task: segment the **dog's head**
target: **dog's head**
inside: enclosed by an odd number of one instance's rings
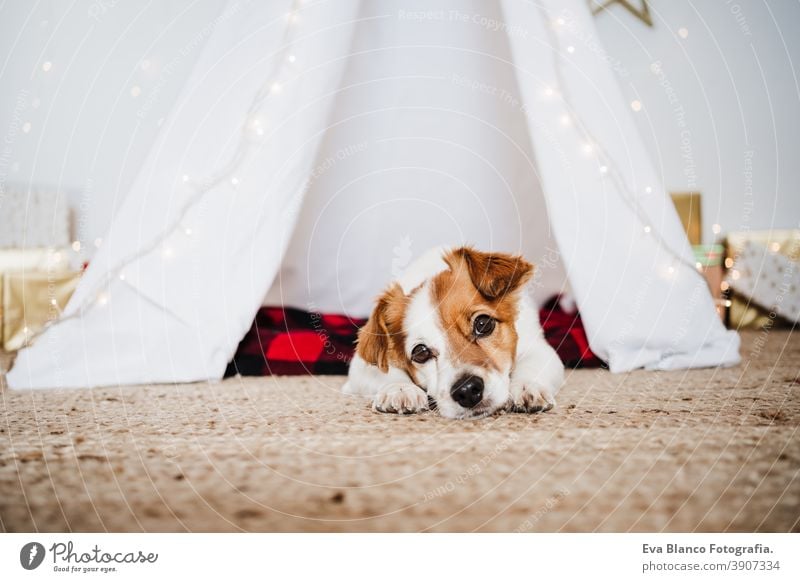
[[[449,267],[406,294],[397,283],[381,295],[371,316],[359,335],[358,352],[363,359],[385,371],[391,366],[405,371],[415,384],[425,390],[443,416],[450,418],[464,418],[485,416],[504,406],[509,398],[509,380],[517,345],[516,318],[521,287],[533,274],[533,266],[518,256],[495,253],[482,253],[466,246],[449,252],[443,258]]]

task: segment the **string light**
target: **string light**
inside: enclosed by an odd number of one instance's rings
[[[734,280],[738,280],[740,277],[740,272],[737,270],[732,270],[731,274],[731,278]]]
[[[193,232],[191,228],[187,227],[184,229],[184,233],[188,236],[191,236]]]
[[[25,122],[22,127],[22,131],[25,133],[29,133],[31,131],[31,127],[32,127],[30,122]]]
[[[124,273],[120,273],[119,276],[119,280],[121,281],[125,281],[126,279],[126,275]]]
[[[132,87],[130,92],[131,96],[135,98],[139,96],[141,93],[141,88],[137,85]]]
[[[48,72],[50,71],[52,67],[52,63],[49,61],[45,61],[42,65],[42,69],[44,72]]]
[[[730,257],[727,257],[724,262],[725,267],[729,269],[733,266],[734,262],[734,259]]]
[[[570,46],[567,47],[567,52],[571,54],[573,54],[575,51],[575,47],[570,45]]]
[[[689,33],[687,29],[684,27],[682,27],[678,29],[678,34],[681,38],[685,39],[687,38]]]
[[[701,262],[696,262],[696,267],[698,271],[701,271],[703,268],[703,266]]]
[[[780,249],[780,243],[776,242],[772,242],[770,245],[770,249],[773,253],[777,253]]]
[[[648,186],[646,186],[644,190],[646,192],[644,193],[650,194],[652,191],[652,187]]]
[[[635,112],[639,112],[642,108],[642,103],[638,100],[632,100],[630,104],[631,109]]]
[[[154,240],[141,246],[138,250],[121,261],[119,265],[106,273],[105,279],[106,283],[116,277],[125,280],[121,270],[134,261],[146,255],[161,246],[164,257],[172,255],[172,249],[163,245],[163,241],[178,227],[188,211],[199,203],[206,193],[232,173],[243,162],[244,154],[237,150],[230,163],[222,168],[218,173],[199,182],[196,192],[183,204],[177,219],[173,221],[172,226],[164,229]],[[278,80],[264,84],[253,99],[247,119],[255,112],[268,94],[276,95],[282,92],[283,86]],[[57,323],[80,316],[84,310],[94,304],[104,306],[111,300],[107,292],[101,292],[96,295],[93,301],[86,301],[80,305],[68,316],[62,316],[52,322]],[[239,146],[239,151],[249,141],[247,127],[243,124]],[[643,215],[640,208],[632,201],[623,196],[623,201],[629,204],[641,220]],[[291,47],[289,40],[289,26],[284,30],[284,40],[282,44],[288,51]],[[544,97],[552,97],[558,94],[551,86],[545,86]],[[293,54],[285,54],[279,62],[294,63],[296,59]],[[287,14],[288,22],[297,22],[299,19],[294,9]],[[570,125],[574,120],[567,114],[561,116],[562,125]],[[594,152],[594,145],[590,142],[583,145],[583,152],[590,153]],[[667,251],[674,255],[678,261],[684,260],[662,241]],[[52,65],[49,61],[42,64],[44,72],[49,71]],[[565,24],[564,18],[559,18],[555,21],[559,26]],[[229,179],[234,186],[239,183],[238,178],[234,177]],[[95,246],[99,248],[102,241],[98,237],[95,241]],[[644,232],[651,233],[651,226],[644,226]],[[189,176],[183,174],[183,182],[189,182]],[[572,54],[575,48],[570,46],[566,50]],[[555,60],[559,58],[558,51],[553,51]],[[293,6],[300,6],[300,0],[295,0]],[[669,272],[673,273],[676,269],[670,265]],[[561,77],[557,86],[564,86]],[[556,74],[560,76],[560,69],[556,66]],[[192,230],[187,228],[184,232],[189,235]],[[161,117],[159,125],[164,121]],[[650,192],[649,186],[645,191]]]
[[[81,242],[78,240],[72,242],[71,246],[73,250],[73,251],[78,252],[81,250]]]
[[[721,225],[719,224],[713,224],[712,227],[712,232],[715,234],[719,234],[721,231]]]
[[[151,64],[149,60],[145,59],[140,63],[141,70],[145,71],[149,69]]]
[[[94,241],[94,246],[99,249],[102,244],[102,239],[100,238],[96,238]]]
[[[601,165],[599,169],[600,173],[605,174],[608,172],[608,167],[604,165]]]
[[[728,282],[727,281],[723,281],[720,285],[720,288],[722,292],[727,291],[729,288],[730,287]]]

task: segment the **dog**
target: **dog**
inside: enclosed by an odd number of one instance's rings
[[[445,418],[456,419],[480,418],[502,410],[532,413],[550,410],[555,404],[555,396],[564,381],[564,365],[543,335],[536,310],[525,289],[533,273],[533,266],[520,256],[481,252],[470,247],[435,249],[418,258],[379,298],[365,326],[359,330],[356,353],[351,363],[343,393],[372,396],[374,411],[408,415],[434,408]]]

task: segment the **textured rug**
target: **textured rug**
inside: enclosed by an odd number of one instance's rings
[[[664,373],[642,372],[614,375],[602,370],[570,370],[556,410],[540,415],[504,414],[477,421],[446,421],[432,413],[403,417],[373,413],[365,400],[339,395],[342,376],[233,378],[214,384],[151,386],[70,391],[0,392],[0,529],[7,531],[486,531],[787,531],[800,529],[800,335],[779,331],[744,334],[740,367]]]

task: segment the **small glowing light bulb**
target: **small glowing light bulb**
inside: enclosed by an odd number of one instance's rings
[[[645,233],[649,233],[651,232],[651,228],[649,225],[644,227],[644,231]]]
[[[292,54],[288,55],[287,59],[289,63],[295,63],[296,61],[296,56]]]
[[[593,152],[593,148],[592,144],[588,143],[587,143],[582,146],[583,153],[589,154]]]
[[[571,45],[569,47],[568,45],[567,49],[566,49],[568,53],[573,54],[575,51],[575,47]]]
[[[687,28],[683,27],[682,27],[677,30],[679,36],[684,39],[687,38],[689,33]]]
[[[22,131],[25,133],[29,133],[31,131],[31,127],[32,127],[30,122],[25,122],[22,127]]]
[[[94,241],[94,246],[99,249],[102,244],[102,239],[100,238],[96,238]]]
[[[231,180],[231,184],[235,186],[239,184],[239,179],[236,177],[232,177]]]
[[[71,246],[73,250],[73,251],[78,252],[81,250],[81,242],[77,240],[75,242],[74,240]]]
[[[608,172],[608,167],[604,165],[601,165],[599,169],[600,173],[604,174]]]
[[[724,262],[725,267],[729,269],[733,266],[734,262],[733,258],[729,257],[727,257]]]
[[[276,82],[271,85],[270,90],[273,94],[277,94],[281,92],[282,90],[282,86],[280,83]]]
[[[183,182],[188,182],[189,180],[189,176],[185,174],[182,177]]]
[[[130,92],[131,96],[135,98],[139,96],[141,93],[141,89],[138,85],[132,87]]]
[[[719,224],[713,224],[712,227],[712,232],[715,234],[719,234],[721,231],[721,225]]]
[[[48,72],[50,71],[52,67],[52,63],[49,61],[45,61],[42,65],[42,69],[44,72]]]
[[[703,264],[697,261],[695,267],[696,265],[697,270],[702,270]]]
[[[648,194],[652,192],[652,188],[650,186],[646,186],[644,190],[646,194],[647,192]]]
[[[642,103],[638,100],[634,100],[630,103],[631,109],[635,112],[639,112],[642,108]]]
[[[560,116],[560,121],[562,125],[567,126],[571,124],[571,118],[568,114],[564,114]]]
[[[188,227],[184,229],[184,231],[187,236],[191,236],[193,231],[192,230],[192,229]]]
[[[97,302],[100,306],[104,306],[108,303],[109,299],[109,295],[105,292],[101,292],[97,297]]]
[[[126,275],[124,273],[120,273],[119,276],[119,280],[124,281],[126,280]]]
[[[727,291],[729,288],[729,284],[727,281],[723,281],[720,285],[720,289],[723,291]]]

